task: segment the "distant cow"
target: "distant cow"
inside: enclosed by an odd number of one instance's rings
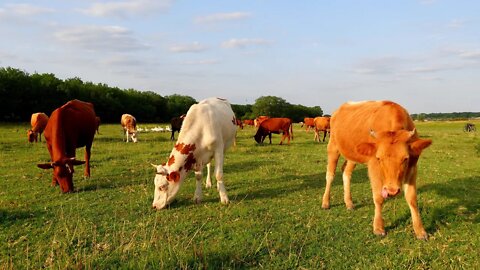
[[[137,136],[136,121],[135,117],[129,114],[123,114],[121,118],[121,125],[125,133],[126,137],[126,141],[128,144],[129,140],[130,135],[131,137],[133,142],[136,143],[137,141]]]
[[[85,168],[84,175],[90,177],[90,162],[91,148],[97,125],[95,117],[95,113],[93,104],[77,100],[72,100],[52,112],[44,133],[51,159],[51,162],[37,165],[41,169],[49,169],[53,168],[53,175],[52,186],[59,184],[63,193],[74,191],[73,181],[74,165],[85,164]],[[85,161],[76,160],[76,148],[85,147]]]
[[[254,126],[254,120],[252,119],[246,119],[244,120],[243,121],[243,125],[246,126]]]
[[[172,141],[175,140],[174,135],[175,132],[181,133],[180,132],[183,121],[185,117],[185,114],[184,114],[178,117],[173,117],[170,122],[171,124],[171,139]]]
[[[373,224],[373,232],[377,235],[385,235],[384,224],[381,212],[384,200],[392,196],[399,195],[403,186],[407,203],[410,208],[415,234],[418,239],[426,239],[427,235],[421,220],[417,205],[416,181],[417,169],[417,162],[422,151],[433,142],[428,139],[420,139],[417,133],[413,122],[407,111],[399,105],[390,101],[366,101],[345,103],[331,116],[331,135],[327,149],[328,157],[328,163],[326,177],[326,187],[322,203],[322,208],[327,209],[330,205],[330,190],[334,177],[336,167],[340,154],[346,159],[343,169],[344,195],[345,204],[348,209],[353,209],[350,188],[351,174],[357,162],[367,164],[375,208],[375,212]]]
[[[285,138],[288,138],[288,144],[290,144],[290,139],[294,140],[293,139],[293,135],[292,122],[290,118],[270,118],[263,121],[260,125],[254,137],[257,143],[262,143],[268,134],[270,142],[271,145],[271,134],[274,133],[278,134],[282,133],[282,137],[280,143],[281,146]]]
[[[195,203],[200,203],[202,199],[202,169],[206,165],[213,159],[215,159],[215,174],[217,181],[217,188],[219,192],[221,202],[225,204],[229,202],[223,181],[223,171],[224,155],[226,151],[233,143],[237,129],[235,123],[235,116],[228,101],[217,98],[210,98],[191,106],[187,113],[182,126],[182,130],[166,164],[162,165],[154,165],[156,169],[154,197],[152,205],[154,209],[162,209],[172,202],[189,171],[194,170],[196,179],[196,188],[194,198]]]
[[[235,121],[237,126],[241,128],[242,130],[244,126],[243,127],[243,122],[241,120],[237,119]]]
[[[97,116],[96,119],[96,125],[97,125],[96,129],[96,133],[99,134],[100,134],[99,131],[99,127],[101,123],[101,121],[100,117]]]
[[[269,116],[258,116],[258,117],[254,119],[254,126],[258,128],[262,122],[270,118]]]
[[[476,128],[474,124],[472,123],[467,123],[464,127],[464,131],[467,132],[475,132],[476,130]]]
[[[307,117],[303,119],[305,120],[304,121],[301,126],[302,128],[305,124],[306,128],[305,129],[307,133],[312,127],[313,129],[315,125],[314,122],[314,118],[311,118]]]
[[[316,141],[320,142],[320,138],[319,133],[321,131],[323,131],[323,140],[321,141],[325,142],[326,134],[330,132],[330,117],[315,117],[314,120],[314,133],[315,131],[314,141]]]
[[[33,113],[31,117],[31,129],[27,131],[27,137],[29,142],[33,142],[33,141],[37,142],[37,137],[40,142],[41,140],[41,135],[45,128],[47,124],[49,118],[48,117],[45,113]]]

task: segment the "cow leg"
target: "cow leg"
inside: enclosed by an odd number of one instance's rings
[[[223,169],[224,155],[222,150],[218,150],[215,154],[215,174],[217,182],[217,187],[219,192],[221,203],[226,204],[230,203],[229,202],[229,201],[223,181]]]
[[[375,208],[373,224],[373,231],[375,235],[383,236],[386,234],[384,228],[384,221],[382,215],[382,210],[384,199],[381,194],[382,186],[381,176],[379,174],[381,168],[371,168],[377,166],[379,166],[371,162],[368,164],[369,170],[369,176],[371,184],[373,200],[374,202]]]
[[[426,240],[428,236],[423,226],[423,225],[418,208],[417,204],[416,183],[415,178],[412,179],[414,180],[409,183],[404,184],[404,186],[405,198],[410,209],[414,231],[417,238],[418,239]]]
[[[273,143],[272,142],[271,140],[272,138],[272,133],[270,133],[268,134],[269,138],[269,144]]]
[[[90,145],[86,145],[85,152],[85,156],[84,154],[85,160],[85,165],[84,176],[89,177],[90,177],[90,162],[89,162],[91,154],[91,143]]]
[[[126,141],[128,144],[129,140],[129,134],[127,129],[125,133],[126,135]]]
[[[197,204],[201,203],[203,195],[202,192],[202,169],[204,168],[200,168],[197,172],[197,169],[195,172],[196,184],[196,188],[194,196],[194,202]]]
[[[335,172],[338,161],[340,154],[335,144],[331,141],[330,142],[327,147],[328,162],[327,166],[326,179],[326,186],[324,194],[322,200],[322,208],[327,210],[330,206],[330,192],[331,186],[335,176]]]
[[[53,187],[58,185],[59,184],[55,176],[53,176],[51,186]]]
[[[317,141],[319,141],[319,133],[317,129],[315,129],[314,132],[314,139],[315,143]]]
[[[354,208],[351,195],[351,176],[356,164],[355,162],[347,160],[344,165],[342,179],[343,177],[344,195],[344,201],[346,206],[348,210],[353,210]]]
[[[325,142],[325,138],[326,138],[327,131],[326,130],[324,131],[323,142]]]
[[[212,185],[211,180],[211,164],[210,162],[206,165],[207,169],[206,186],[206,188],[211,188]]]

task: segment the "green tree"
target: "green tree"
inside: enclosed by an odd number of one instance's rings
[[[186,113],[190,107],[192,105],[198,102],[193,98],[189,96],[186,96],[175,94],[174,95],[166,96],[167,103],[167,110],[169,115],[169,119],[173,118],[171,117],[176,117]]]
[[[263,115],[274,117],[289,117],[289,110],[290,104],[286,102],[286,100],[282,98],[273,96],[263,96],[256,99],[256,100],[252,107],[252,111],[256,118],[257,117]]]

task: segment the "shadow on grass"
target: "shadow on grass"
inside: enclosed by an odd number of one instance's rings
[[[0,212],[0,225],[6,227],[13,226],[17,224],[22,224],[27,220],[38,219],[39,217],[43,217],[48,215],[47,211],[44,211],[37,209],[22,210],[16,209],[9,210],[1,209]]]
[[[420,187],[418,193],[433,192],[441,196],[449,199],[450,203],[428,210],[429,213],[424,218],[428,232],[436,231],[437,225],[444,225],[458,220],[476,223],[480,223],[480,206],[479,202],[480,194],[480,185],[479,187],[480,176],[476,176],[467,178],[453,179],[445,183],[440,183],[430,184]]]

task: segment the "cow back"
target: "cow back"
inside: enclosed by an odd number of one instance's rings
[[[331,138],[330,143],[335,143],[342,154],[348,159],[363,163],[367,162],[367,157],[358,154],[355,150],[357,145],[364,143],[373,143],[374,139],[371,135],[371,131],[378,132],[385,131],[414,130],[414,123],[406,110],[396,103],[389,101],[364,101],[366,102],[345,103],[339,109],[333,113],[330,122]],[[419,137],[416,133],[413,138]]]
[[[50,119],[47,124],[44,134],[47,142],[54,150],[51,154],[52,156],[52,161],[55,161],[65,157],[74,157],[76,148],[92,144],[93,138],[96,130],[97,124],[95,112],[92,104],[77,100],[73,100],[66,103],[66,104],[52,112]]]

